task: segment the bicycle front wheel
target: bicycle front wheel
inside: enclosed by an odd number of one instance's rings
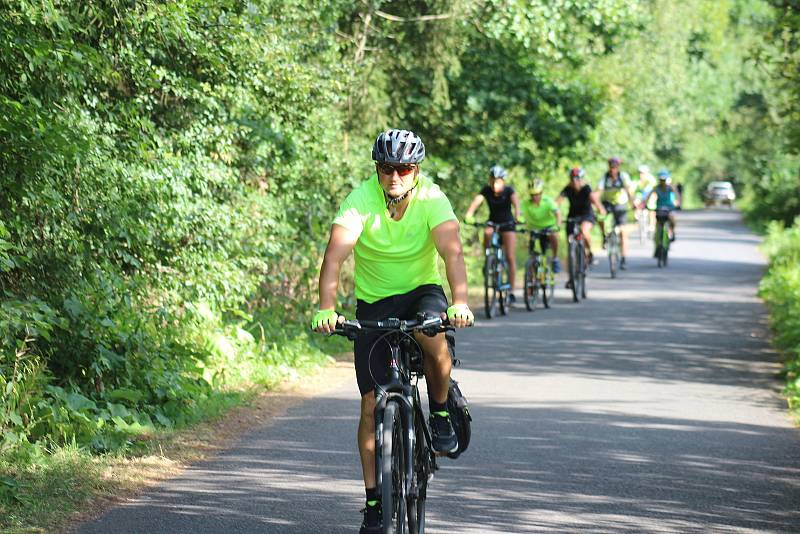
[[[508,264],[504,258],[498,265],[497,281],[499,310],[501,315],[507,315],[510,304],[510,280]]]
[[[615,232],[612,232],[608,239],[607,247],[610,272],[611,279],[616,278],[620,259],[618,236]]]
[[[535,310],[538,288],[537,286],[538,282],[537,278],[538,264],[536,259],[531,258],[526,262],[524,280],[524,302],[527,310],[531,311]]]
[[[542,293],[542,302],[545,308],[550,308],[550,298],[548,294],[549,290],[549,282],[552,278],[550,261],[545,257],[542,264],[538,267],[537,279],[539,280],[538,285]]]
[[[409,534],[424,534],[425,526],[425,509],[427,490],[427,484],[430,476],[432,476],[433,462],[427,439],[423,429],[425,424],[421,410],[416,406],[414,419],[415,431],[414,452],[412,456],[414,462],[413,479],[410,483],[407,507]]]
[[[496,257],[492,256],[487,256],[484,271],[484,294],[485,314],[488,319],[491,319],[496,314],[497,298],[497,289],[495,283]]]
[[[577,256],[582,253],[577,243],[573,239],[569,245],[568,263],[569,279],[569,284],[572,291],[574,303],[579,301],[579,289],[578,285],[579,273],[579,266],[580,258]]]
[[[641,245],[644,245],[646,242],[648,230],[649,223],[648,218],[648,212],[642,210],[639,215],[639,221],[638,219],[639,227],[639,240]]]
[[[406,534],[407,530],[406,519],[405,471],[404,436],[402,420],[398,404],[394,402],[388,402],[384,410],[383,417],[382,442],[377,459],[378,468],[381,474],[381,503],[383,514],[383,534]]]
[[[579,261],[578,282],[579,280],[580,294],[581,298],[585,300],[587,298],[586,283],[587,262],[585,250],[585,244],[581,243],[579,251],[579,255],[580,257]]]

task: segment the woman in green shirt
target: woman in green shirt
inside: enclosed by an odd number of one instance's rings
[[[561,224],[561,214],[553,198],[543,194],[544,182],[536,178],[533,182],[529,192],[529,198],[524,200],[522,204],[521,209],[525,222],[530,229],[535,230],[541,230],[552,228],[553,232],[549,236],[550,247],[553,252],[553,269],[555,273],[561,272],[560,263],[558,257],[558,229]]]

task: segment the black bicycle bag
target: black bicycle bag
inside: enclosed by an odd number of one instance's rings
[[[453,453],[449,453],[447,456],[453,459],[458,458],[462,453],[466,451],[469,445],[471,437],[471,426],[472,418],[470,413],[467,399],[462,393],[456,381],[451,378],[448,394],[447,407],[452,425],[458,440],[458,450]]]

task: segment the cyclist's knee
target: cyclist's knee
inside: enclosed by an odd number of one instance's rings
[[[363,395],[362,394],[361,405],[361,420],[366,423],[370,423],[370,422],[374,425],[375,394],[374,390],[371,390]]]
[[[445,335],[444,332],[433,337],[426,336],[418,338],[426,360],[436,362],[449,360],[450,356]]]

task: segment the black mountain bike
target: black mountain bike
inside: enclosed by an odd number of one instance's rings
[[[551,228],[540,230],[529,230],[529,257],[525,264],[524,285],[524,302],[528,311],[534,311],[540,290],[542,301],[545,308],[549,308],[553,299],[555,283],[555,276],[552,265],[552,258],[547,255],[550,243],[549,236],[555,231]],[[536,242],[541,243],[538,251],[536,247]]]
[[[485,262],[483,271],[484,279],[484,300],[486,317],[490,319],[497,315],[498,308],[501,315],[506,315],[510,306],[509,299],[511,284],[508,263],[502,248],[502,231],[514,227],[515,222],[497,223],[489,221],[483,223],[473,223],[476,227],[490,227],[494,229],[489,248],[485,249]]]
[[[672,210],[669,208],[658,208],[656,211],[656,230],[654,235],[655,245],[655,255],[657,259],[657,264],[659,268],[667,266],[668,258],[668,254],[670,246],[670,240],[668,227],[669,225],[669,216]]]
[[[581,229],[582,218],[567,218],[567,225],[572,225],[572,232],[568,234],[568,270],[569,280],[568,285],[571,289],[573,294],[573,301],[578,303],[581,298],[587,299],[586,284],[587,263],[585,245]]]
[[[427,484],[438,468],[435,454],[431,444],[431,433],[423,413],[417,382],[423,374],[423,354],[414,336],[415,331],[432,337],[441,332],[452,331],[453,327],[444,325],[441,318],[429,318],[419,313],[416,320],[403,320],[392,318],[380,321],[346,321],[334,332],[354,340],[361,334],[367,332],[380,332],[390,348],[388,382],[377,387],[375,413],[376,429],[375,440],[377,485],[381,494],[384,534],[424,534]],[[452,345],[448,344],[452,358],[454,356]]]

